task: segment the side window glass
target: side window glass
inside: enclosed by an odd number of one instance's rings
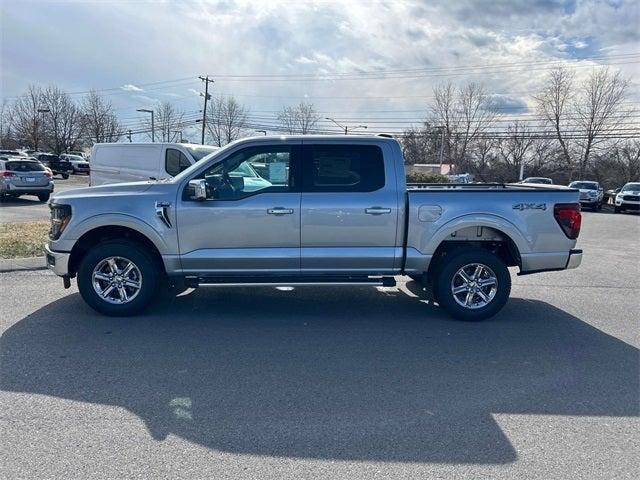
[[[259,193],[266,192],[285,192],[290,191],[291,184],[290,175],[290,168],[292,156],[292,150],[290,146],[270,146],[268,147],[251,147],[237,152],[205,172],[203,178],[207,181],[207,198],[222,200],[235,200]]]
[[[319,192],[368,192],[377,190],[383,187],[385,183],[384,166],[382,151],[378,146],[358,145],[338,145],[313,145],[309,146],[303,170],[305,190]]]
[[[172,148],[167,148],[165,156],[165,169],[168,174],[172,176],[176,176],[191,165],[187,157],[180,151],[176,149]]]

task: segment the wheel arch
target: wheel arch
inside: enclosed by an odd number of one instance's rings
[[[144,247],[152,256],[156,260],[161,271],[165,271],[161,253],[156,244],[146,235],[140,231],[130,226],[113,224],[109,225],[104,225],[95,227],[84,232],[74,244],[69,257],[69,274],[74,277],[77,272],[80,263],[88,251],[96,245],[102,242],[110,240],[126,240],[134,242]]]
[[[504,261],[507,266],[514,266],[521,267],[521,253],[529,250],[528,243],[517,228],[512,224],[499,217],[487,216],[481,219],[474,215],[468,218],[462,217],[449,222],[438,230],[431,239],[429,243],[429,249],[433,251],[427,272],[429,278],[433,278],[437,273],[438,269],[450,254],[462,248],[481,248],[491,251]]]

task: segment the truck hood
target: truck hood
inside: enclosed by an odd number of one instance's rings
[[[52,200],[54,203],[61,200],[80,198],[120,195],[139,194],[145,192],[154,186],[157,182],[145,181],[140,182],[135,182],[114,184],[90,187],[78,188],[56,193],[53,195]]]

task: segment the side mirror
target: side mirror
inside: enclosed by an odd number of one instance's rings
[[[207,199],[207,189],[206,180],[202,179],[198,179],[194,180],[190,180],[188,184],[188,188],[189,194],[190,199],[198,201],[202,201]]]

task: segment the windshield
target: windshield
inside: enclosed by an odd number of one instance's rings
[[[9,161],[6,165],[7,170],[17,172],[45,171],[45,167],[38,162],[32,161]]]
[[[628,191],[640,191],[640,183],[629,183],[624,186],[621,191],[625,192]]]
[[[578,181],[570,183],[569,187],[579,189],[594,190],[598,190],[598,184],[594,182],[585,182]]]
[[[77,155],[66,154],[68,155],[65,155],[64,159],[72,161],[79,161],[83,162],[86,160],[82,157]]]
[[[190,146],[185,146],[185,147],[196,161],[200,160],[206,156],[218,150],[218,147],[205,146],[198,147]]]

